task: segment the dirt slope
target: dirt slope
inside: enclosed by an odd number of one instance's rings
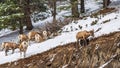
[[[120,44],[118,46],[118,42],[119,44],[120,42],[120,32],[115,32],[113,33],[112,33],[108,35],[104,35],[100,37],[94,39],[90,41],[89,45],[85,47],[83,46],[79,48],[78,49],[78,44],[77,46],[75,41],[75,43],[71,43],[67,44],[64,46],[59,46],[55,48],[40,54],[34,55],[28,58],[22,59],[14,62],[8,63],[1,65],[0,64],[0,68],[63,68],[61,67],[66,68],[76,68],[74,67],[79,68],[97,68],[107,62],[111,60],[111,61],[107,66],[106,64],[105,68],[120,68]]]

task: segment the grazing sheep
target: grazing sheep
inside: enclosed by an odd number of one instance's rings
[[[24,58],[26,55],[26,53],[29,43],[30,42],[24,41],[19,45],[20,55],[21,57],[22,55],[22,51],[24,54]]]
[[[35,41],[38,42],[38,43],[43,41],[43,37],[39,34],[36,34],[35,37]]]
[[[12,54],[13,54],[15,49],[18,48],[19,45],[15,43],[11,42],[3,42],[2,45],[2,51],[4,48],[5,52],[5,56],[7,56],[7,54],[8,50],[12,50]]]
[[[28,41],[28,36],[24,34],[20,34],[18,37],[18,38],[21,44],[22,41]]]
[[[35,31],[32,31],[28,33],[28,36],[29,40],[35,40],[35,35],[38,34],[39,34],[39,33]]]
[[[89,31],[83,30],[85,31],[78,32],[76,35],[77,42],[81,41],[82,39],[85,43],[86,44],[87,44],[87,40],[86,40],[89,36],[93,36],[94,38],[94,30]]]

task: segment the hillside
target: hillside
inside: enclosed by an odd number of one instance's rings
[[[101,36],[90,41],[89,45],[85,47],[83,46],[79,48],[81,49],[76,48],[76,42],[72,43],[66,44],[63,46],[59,46],[55,48],[49,50],[40,54],[34,55],[27,58],[16,61],[13,62],[0,65],[0,68],[59,68],[57,67],[62,68],[75,68],[73,67],[80,68],[89,68],[87,67],[93,68],[97,68],[101,66],[101,68],[103,67],[106,68],[120,68],[120,45],[119,40],[120,42],[120,32],[116,32],[106,35]],[[119,43],[119,45],[117,44]]]
[[[9,56],[5,56],[5,51],[1,51],[1,45],[0,48],[0,68],[120,68],[120,6],[120,1],[116,0],[113,0],[113,1],[108,8],[104,9],[101,9],[102,5],[100,0],[100,2],[95,2],[99,0],[86,0],[86,13],[82,14],[79,18],[71,19],[73,18],[65,18],[70,15],[71,15],[71,11],[70,9],[68,10],[56,11],[59,13],[56,15],[58,22],[59,23],[53,24],[52,21],[52,16],[46,18],[46,19],[38,21],[35,24],[33,21],[33,26],[36,27],[32,30],[38,31],[42,31],[41,27],[42,28],[45,29],[46,27],[51,30],[48,31],[50,31],[54,33],[59,33],[55,36],[51,37],[47,39],[42,42],[38,43],[34,41],[30,41],[30,45],[29,45],[26,53],[26,57],[20,56],[19,49],[16,49],[14,54],[11,54],[11,50],[9,50],[8,55]],[[17,32],[20,30],[11,31],[7,29],[4,29],[0,31],[0,46],[2,42],[13,42],[18,43],[18,37],[19,33]],[[89,30],[94,30],[94,37],[89,37],[87,38],[91,40],[87,46],[80,46],[76,44],[76,34],[80,31],[85,31],[83,30],[91,31]],[[27,35],[27,33],[30,31],[26,31],[23,33]],[[61,5],[57,6],[59,7],[63,6]],[[68,3],[66,6],[69,5]],[[53,28],[54,31],[52,31]]]

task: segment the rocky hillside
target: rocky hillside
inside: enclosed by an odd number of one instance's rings
[[[88,46],[80,46],[79,49],[77,44],[76,46],[76,42],[67,44],[64,46],[59,46],[55,48],[40,54],[34,55],[28,58],[21,59],[17,61],[13,62],[0,65],[0,68],[97,68],[101,66],[101,67],[108,68],[120,68],[120,32],[116,32],[112,33],[108,35],[104,35],[97,38],[94,38],[92,41],[91,39]]]

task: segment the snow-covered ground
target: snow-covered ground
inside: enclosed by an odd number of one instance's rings
[[[34,55],[38,53],[41,53],[55,47],[63,45],[68,43],[75,42],[76,40],[76,33],[79,31],[85,30],[89,30],[94,29],[95,31],[100,28],[102,29],[96,32],[95,33],[95,37],[101,36],[101,35],[105,34],[109,34],[110,32],[119,31],[120,31],[120,13],[118,12],[113,12],[115,13],[111,13],[107,15],[106,15],[103,17],[99,19],[95,18],[88,17],[85,19],[79,20],[75,22],[77,23],[74,23],[74,21],[70,24],[65,26],[65,27],[62,28],[63,31],[62,31],[61,35],[60,35],[56,37],[45,41],[41,43],[31,43],[27,50],[26,57],[31,57],[29,56]],[[19,51],[17,48],[14,54],[11,54],[11,51],[9,51],[8,56],[5,56],[4,51],[0,51],[0,64],[2,64],[8,62],[15,61],[24,57],[20,57]],[[96,20],[98,21],[97,24],[93,25],[91,25],[91,23]],[[105,21],[107,20],[111,20],[105,23],[102,23]],[[79,24],[82,28],[80,30],[79,26]],[[41,24],[41,22],[39,23],[37,23],[37,25]]]
[[[0,30],[0,37],[11,33],[16,32],[9,29],[5,28],[7,29],[4,29]]]

